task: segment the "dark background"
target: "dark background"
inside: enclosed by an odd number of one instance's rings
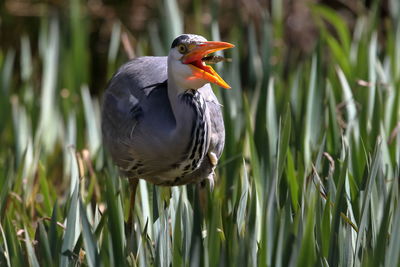
[[[113,24],[117,21],[121,22],[124,30],[129,36],[130,43],[134,47],[137,40],[146,38],[153,25],[162,25],[166,15],[158,13],[164,3],[159,0],[89,0],[81,2],[81,15],[85,21],[84,27],[88,27],[89,36],[87,36],[87,53],[88,59],[87,66],[90,77],[88,81],[92,93],[97,94],[102,91],[108,78],[107,71],[107,55]],[[384,41],[385,31],[384,22],[389,15],[388,0],[377,1],[365,0],[285,0],[283,13],[282,38],[276,35],[273,41],[274,46],[283,47],[284,52],[281,60],[284,60],[286,72],[295,63],[311,53],[315,48],[316,41],[318,37],[318,30],[310,14],[309,4],[323,4],[336,10],[352,30],[355,18],[374,8],[379,9],[381,25],[380,40]],[[214,13],[218,19],[221,39],[228,40],[232,24],[243,25],[254,24],[258,37],[262,27],[264,14],[272,14],[272,1],[264,0],[245,0],[197,1],[179,0],[178,4],[184,21],[184,31],[188,33],[206,34],[203,29],[210,27],[211,17]],[[75,12],[70,10],[72,2],[80,0],[49,0],[45,1],[27,0],[1,0],[5,1],[0,6],[0,43],[3,50],[14,49],[20,45],[21,35],[27,35],[31,41],[33,57],[37,51],[37,40],[40,27],[40,22],[44,17],[57,16],[61,21],[62,33],[68,32],[68,18]],[[158,31],[163,39],[167,38],[162,29]],[[218,8],[213,11],[209,8],[218,2]],[[246,62],[246,54],[242,54],[242,62]],[[201,14],[196,14],[193,10],[198,10],[200,5]],[[150,47],[146,54],[153,55]],[[19,52],[16,48],[17,62],[19,59]],[[248,27],[241,27],[244,32],[248,31]],[[167,44],[171,40],[162,40]],[[247,46],[245,42],[239,46]],[[69,35],[62,37],[68,39]],[[17,63],[14,68],[19,68]]]

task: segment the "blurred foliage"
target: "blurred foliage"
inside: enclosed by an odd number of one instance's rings
[[[400,54],[400,5],[395,0],[381,1],[182,1],[168,0],[150,1],[51,0],[45,1],[7,0],[0,7],[0,196],[0,266],[70,266],[75,265],[102,266],[238,266],[399,266],[400,236],[399,174],[400,170]],[[236,48],[227,52],[232,62],[219,65],[218,70],[234,90],[214,89],[223,104],[226,130],[226,146],[217,171],[217,179],[214,192],[198,192],[193,185],[161,189],[140,180],[132,227],[125,224],[129,210],[129,187],[101,146],[100,117],[101,94],[113,72],[130,57],[145,55],[165,55],[174,37],[183,31],[201,34],[211,40],[224,40],[236,44]]]

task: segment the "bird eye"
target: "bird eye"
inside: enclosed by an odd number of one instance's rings
[[[177,48],[180,53],[183,54],[187,52],[187,47],[183,44],[179,44]]]

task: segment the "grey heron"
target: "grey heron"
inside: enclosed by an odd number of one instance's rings
[[[224,148],[225,133],[223,119],[220,105],[209,83],[213,83],[224,88],[230,88],[228,84],[219,76],[213,68],[205,63],[210,61],[208,54],[235,46],[226,42],[207,41],[202,35],[184,34],[179,36],[173,41],[168,57],[140,57],[132,60],[121,66],[110,81],[104,95],[102,110],[102,127],[103,143],[115,163],[124,175],[132,181],[133,193],[133,200],[131,194],[131,206],[134,199],[138,179],[144,179],[156,185],[170,186],[201,182],[208,179],[213,186],[214,170]]]

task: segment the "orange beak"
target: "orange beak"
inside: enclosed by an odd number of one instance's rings
[[[190,51],[182,57],[182,63],[187,64],[191,67],[194,79],[197,78],[203,79],[222,87],[226,89],[230,89],[231,88],[218,74],[211,66],[206,65],[202,60],[202,58],[209,54],[217,51],[235,47],[234,45],[226,42],[208,41],[203,43],[194,44],[193,48],[189,47]]]

